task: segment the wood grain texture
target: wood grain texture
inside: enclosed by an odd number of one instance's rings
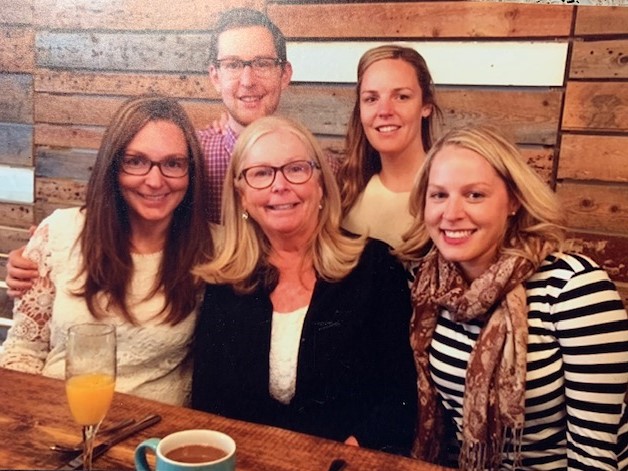
[[[74,8],[68,8],[67,3],[44,0],[37,0],[35,21],[38,26],[60,29],[87,29],[152,30],[208,30],[215,21],[217,14],[229,8],[248,7],[263,10],[265,0],[214,0],[210,1],[188,0],[167,1],[135,0],[116,1],[106,0],[96,0],[77,2]]]
[[[564,112],[562,126],[566,130],[590,130],[618,132],[628,132],[628,87],[625,82],[572,82],[567,83]]]
[[[30,27],[12,27],[0,26],[0,70],[7,72],[13,72],[32,73],[34,68],[34,30]]]
[[[0,23],[11,24],[31,24],[33,21],[33,0],[0,0]]]
[[[34,134],[33,138],[35,145],[44,145],[66,147],[74,147],[94,149],[99,147],[104,131],[104,126],[58,125],[41,123],[35,125]]]
[[[181,98],[195,98],[220,99],[219,95],[210,83],[208,73],[190,74],[152,74],[101,72],[71,71],[63,71],[48,69],[38,69],[34,75],[34,88],[36,92],[85,94],[102,95],[118,95],[133,96],[141,94],[156,93]]]
[[[0,123],[0,164],[16,166],[32,166],[33,162],[32,156],[33,136],[33,126],[24,124],[10,124]]]
[[[145,72],[202,73],[206,71],[208,66],[208,47],[209,37],[207,33],[202,34],[198,33],[150,32],[142,33],[95,32],[89,33],[82,30],[74,32],[40,31],[36,37],[37,67],[52,68]]]
[[[628,78],[628,39],[615,39],[611,40],[589,41],[574,41],[569,76],[573,78],[609,78],[613,79],[618,78],[624,79]],[[628,25],[625,30],[628,34]]]
[[[0,72],[0,122],[8,122],[29,124],[33,122],[33,116],[32,109],[33,105],[32,76],[28,74],[4,74]]]
[[[572,232],[568,234],[569,250],[584,254],[590,257],[598,263],[609,275],[614,281],[628,283],[628,237],[581,232]]]
[[[23,246],[29,241],[29,233],[27,229],[23,229],[1,225],[0,226],[0,254],[6,254],[16,248]]]
[[[586,135],[563,134],[561,142],[560,157],[557,178],[562,179],[591,180],[628,183],[628,135],[618,136]]]
[[[577,10],[576,18],[575,31],[575,35],[601,35],[624,34],[628,33],[628,10],[624,7],[613,7],[579,6]]]
[[[628,236],[628,185],[618,185],[584,184],[568,182],[570,183],[558,183],[556,191],[565,210],[568,224],[570,228]]]
[[[36,177],[53,178],[66,178],[70,175],[73,180],[87,182],[93,168],[96,158],[97,150],[63,149],[46,147],[37,149],[37,164],[35,173]]]
[[[0,220],[2,225],[10,226],[18,228],[23,228],[27,229],[34,224],[34,210],[32,204],[17,204],[0,202]]]
[[[177,430],[202,428],[220,430],[232,436],[237,444],[237,471],[325,471],[334,458],[342,458],[348,463],[347,470],[398,471],[445,471],[445,468],[415,460],[364,448],[347,446],[337,442],[273,427],[239,421],[186,408],[174,406],[116,392],[104,423],[110,423],[131,417],[139,420],[149,414],[158,414],[163,418],[160,422],[118,444],[94,462],[94,467],[98,469],[132,470],[135,446],[150,437],[163,437]],[[72,419],[66,401],[63,381],[42,376],[0,369],[0,398],[20,397],[12,407],[5,407],[0,410],[0,440],[11,445],[2,451],[8,463],[19,463],[23,469],[55,469],[65,461],[63,457],[48,450],[50,443],[72,444],[79,438],[79,429]]]
[[[267,12],[288,38],[438,38],[553,37],[569,35],[573,7],[550,5],[534,5],[518,3],[454,2],[433,2],[385,2],[356,4],[350,3],[318,5],[314,4],[294,5],[269,4]]]
[[[47,178],[41,177],[36,180],[35,185],[35,192],[36,202],[57,203],[65,205],[80,205],[84,202],[85,198],[86,182],[71,180],[67,178]]]

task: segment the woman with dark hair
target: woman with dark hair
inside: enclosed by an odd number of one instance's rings
[[[401,235],[410,225],[412,220],[408,207],[409,195],[414,179],[422,164],[427,151],[431,147],[435,117],[439,118],[441,113],[436,102],[433,81],[425,60],[418,52],[411,48],[395,45],[385,45],[368,50],[361,58],[358,65],[357,94],[346,138],[348,156],[338,172],[337,178],[341,192],[342,208],[344,216],[343,227],[352,232],[378,238],[393,246],[401,243]]]
[[[24,253],[38,264],[39,277],[14,305],[14,323],[4,344],[0,366],[60,378],[64,377],[65,340],[68,327],[77,323],[94,322],[113,324],[117,327],[118,355],[117,390],[175,404],[187,404],[192,373],[188,354],[196,317],[201,286],[191,273],[191,268],[211,255],[213,248],[208,226],[203,184],[203,160],[192,124],[181,106],[173,99],[155,96],[128,99],[115,114],[103,138],[87,188],[84,207],[58,210],[41,222]]]

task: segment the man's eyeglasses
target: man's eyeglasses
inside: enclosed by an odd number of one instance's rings
[[[135,176],[144,176],[148,174],[154,166],[157,166],[164,177],[173,178],[181,178],[188,174],[189,166],[189,159],[184,157],[170,157],[160,162],[153,161],[141,156],[129,155],[124,155],[121,161],[121,169],[124,173]]]
[[[235,58],[219,59],[214,61],[215,65],[227,75],[231,77],[239,77],[242,73],[245,67],[249,66],[254,74],[261,77],[269,76],[277,66],[281,65],[284,61],[278,58],[260,57],[250,60],[244,60]]]
[[[304,184],[312,177],[314,169],[320,169],[320,165],[312,161],[300,160],[291,162],[279,167],[263,165],[250,167],[242,170],[238,178],[239,179],[243,178],[251,188],[260,190],[270,187],[273,183],[276,177],[277,172],[280,171],[288,182],[295,184]]]

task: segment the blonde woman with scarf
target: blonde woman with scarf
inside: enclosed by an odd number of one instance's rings
[[[417,366],[420,407],[413,453],[418,458],[467,470],[520,469],[538,470],[573,469],[619,470],[628,468],[626,394],[628,379],[628,317],[617,292],[606,273],[586,256],[560,252],[564,237],[563,214],[553,193],[527,165],[513,145],[491,129],[468,127],[450,131],[433,146],[411,194],[411,211],[416,217],[397,253],[417,268],[412,292],[414,312],[411,322],[411,341]]]

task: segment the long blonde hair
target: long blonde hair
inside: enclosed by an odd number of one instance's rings
[[[502,253],[517,255],[529,260],[536,265],[541,264],[540,255],[543,247],[549,247],[553,250],[559,250],[565,241],[565,219],[556,196],[536,172],[527,165],[519,150],[500,133],[488,127],[472,126],[465,126],[450,131],[437,141],[427,155],[410,195],[410,211],[414,218],[412,225],[403,236],[403,242],[395,251],[396,255],[406,262],[416,262],[433,249],[431,240],[424,222],[424,211],[430,171],[435,158],[445,146],[456,146],[473,151],[485,158],[505,183],[509,196],[519,204],[519,209],[509,219],[501,249]]]
[[[367,139],[360,117],[360,91],[364,75],[369,67],[380,60],[393,59],[403,60],[414,68],[421,91],[423,104],[432,106],[432,112],[427,116],[417,116],[417,120],[421,120],[421,135],[423,148],[426,152],[432,146],[435,118],[441,119],[442,113],[436,102],[434,84],[426,62],[422,56],[415,50],[411,48],[397,45],[383,45],[369,50],[362,55],[358,64],[357,74],[356,97],[348,128],[346,140],[347,157],[339,171],[337,179],[340,187],[343,214],[347,213],[352,207],[372,176],[382,170],[380,156]]]
[[[356,265],[365,243],[365,238],[354,238],[340,232],[341,217],[340,198],[333,174],[316,139],[303,125],[283,117],[269,116],[257,120],[246,128],[237,140],[226,176],[222,200],[222,214],[224,229],[224,237],[213,260],[197,268],[194,272],[209,283],[233,285],[235,290],[242,293],[252,292],[261,280],[267,288],[272,288],[277,279],[277,271],[268,261],[272,248],[260,225],[251,218],[243,219],[243,208],[238,186],[247,184],[237,180],[249,152],[261,137],[281,130],[290,132],[302,142],[312,160],[320,166],[319,181],[323,190],[322,207],[319,212],[317,225],[307,248],[318,276],[328,281],[338,281],[346,276]]]

